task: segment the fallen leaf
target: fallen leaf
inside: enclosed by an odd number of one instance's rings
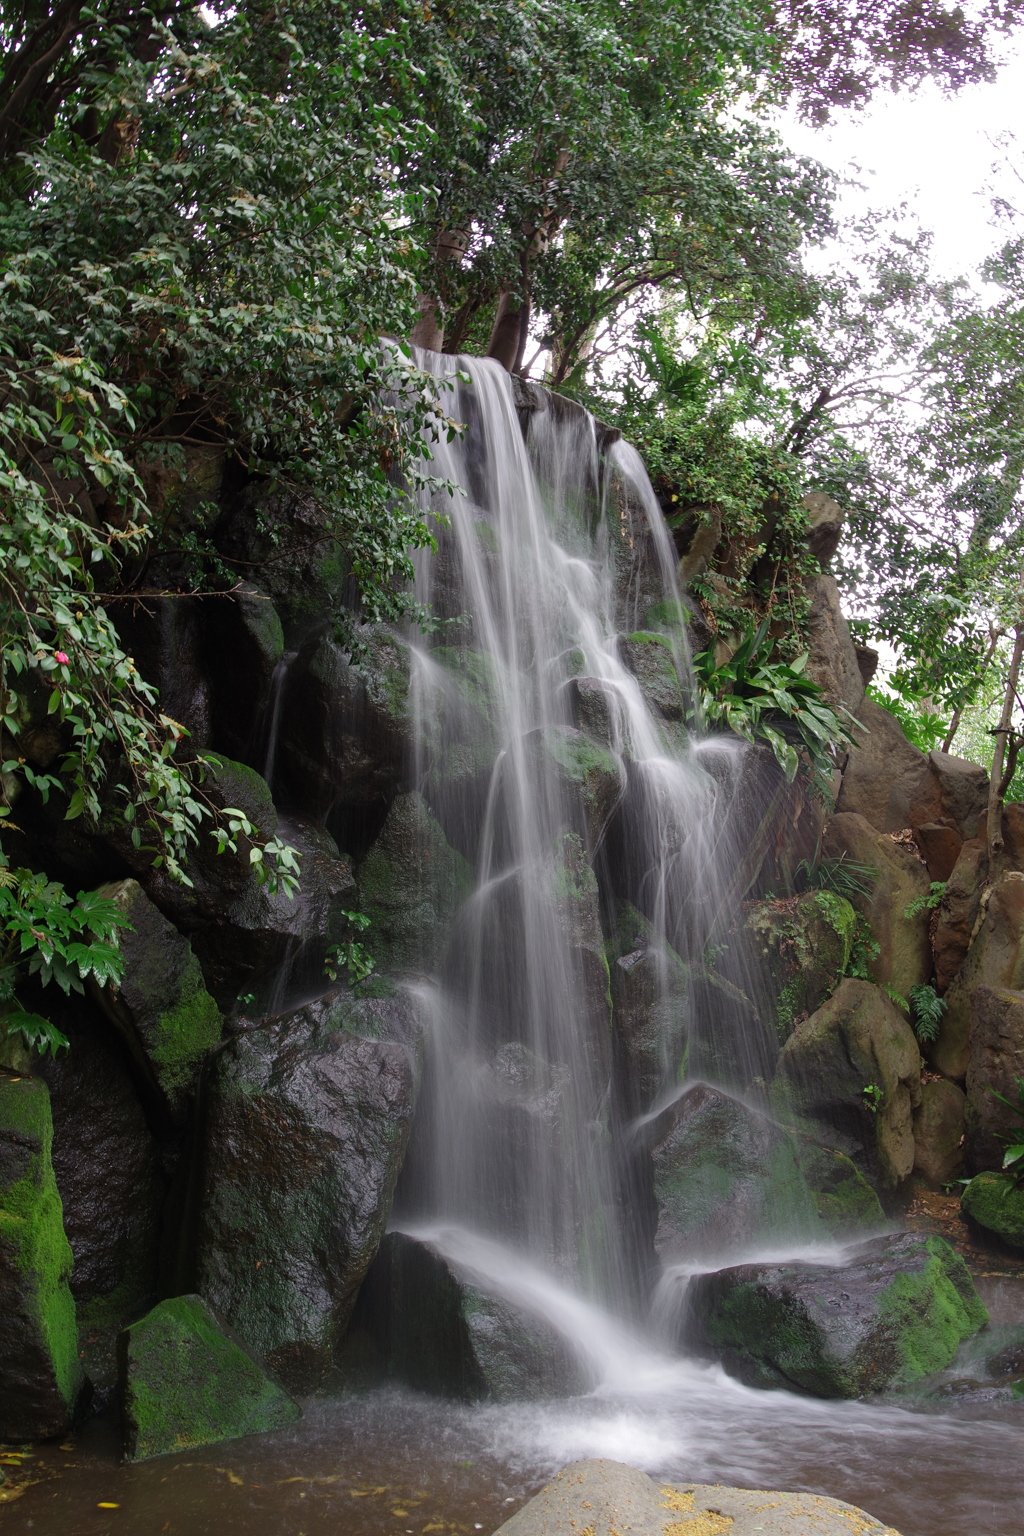
[[[107,1501],[99,1501],[96,1507],[100,1509],[116,1509],[120,1508],[119,1503]]]

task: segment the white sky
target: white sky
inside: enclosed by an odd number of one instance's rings
[[[838,114],[835,124],[818,130],[787,117],[775,125],[791,147],[862,183],[843,190],[838,212],[847,215],[894,207],[906,201],[922,226],[934,232],[933,258],[936,275],[948,277],[971,271],[1008,236],[1008,227],[994,225],[988,199],[996,190],[1019,208],[1024,204],[1024,187],[1002,163],[1002,152],[994,140],[1008,131],[1019,135],[1015,160],[1024,176],[1024,42],[1017,40],[1003,49],[1007,60],[994,83],[974,86],[948,98],[930,83],[912,94],[879,94],[866,112]]]

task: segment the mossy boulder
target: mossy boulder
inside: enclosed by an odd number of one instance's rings
[[[119,1335],[118,1348],[124,1460],[132,1462],[285,1427],[302,1417],[300,1407],[270,1375],[257,1357],[236,1338],[198,1294],[165,1300]]]
[[[454,1261],[432,1242],[397,1232],[386,1235],[366,1280],[353,1323],[353,1333],[369,1337],[379,1371],[418,1390],[469,1401],[484,1399],[507,1402],[572,1395],[589,1390],[597,1383],[562,1335],[544,1319],[480,1288],[481,1280],[470,1268]]]
[[[919,1045],[904,1016],[879,986],[846,977],[835,992],[814,1014],[797,1025],[781,1052],[772,1088],[773,1109],[781,1122],[845,1153],[880,1191],[895,1191],[912,1172],[915,1154],[912,1117],[921,1097]]]
[[[831,891],[815,890],[788,899],[759,901],[747,909],[743,931],[756,960],[760,962],[770,988],[770,1006],[781,1042],[788,1038],[796,1022],[813,1012],[833,993],[849,964],[857,926],[857,915],[849,901]]]
[[[202,1060],[219,1039],[222,1021],[217,1005],[205,986],[202,971],[190,944],[149,899],[136,880],[124,880],[102,887],[99,893],[115,903],[132,926],[121,930],[120,946],[126,968],[120,985],[94,989],[94,996],[121,1035],[160,1114],[177,1126],[187,1117]]]
[[[454,916],[472,888],[472,869],[451,846],[422,796],[416,791],[396,797],[379,835],[357,872],[364,912],[372,924],[364,939],[380,970],[411,974],[436,971],[450,940]]]
[[[795,1388],[823,1398],[856,1398],[904,1385],[943,1368],[953,1359],[962,1340],[974,1335],[989,1319],[962,1260],[943,1238],[917,1233],[902,1233],[865,1242],[840,1266],[803,1263],[744,1265],[698,1277],[691,1285],[689,1299],[693,1342],[719,1357],[727,1370],[753,1386]]]
[[[634,676],[649,707],[656,715],[666,720],[678,722],[684,718],[685,706],[676,665],[672,634],[656,631],[637,631],[619,640],[619,647],[623,663]]]
[[[633,908],[624,905],[628,920],[621,921],[609,954],[614,1031],[621,1066],[619,1077],[629,1114],[646,1113],[662,1089],[678,1080],[686,1071],[690,1009],[690,970],[668,946],[654,938],[649,925]]]
[[[798,1159],[795,1137],[743,1102],[703,1083],[691,1087],[651,1122],[648,1132],[658,1216],[656,1247],[663,1263],[684,1262],[701,1255],[722,1256],[753,1244],[825,1235]]]
[[[198,1290],[295,1390],[313,1390],[329,1366],[389,1217],[395,1184],[405,1155],[419,1082],[422,1024],[407,996],[357,998],[347,988],[294,1013],[246,1027],[217,1055],[205,1099],[205,1136],[201,1175],[195,1191],[194,1249],[181,1254],[180,1288]]]
[[[585,838],[590,856],[594,855],[601,843],[610,820],[622,797],[626,786],[625,770],[619,757],[580,730],[565,726],[550,726],[534,732],[527,739],[534,752],[540,792],[553,780],[562,799],[564,820]]]
[[[817,1214],[824,1230],[833,1238],[844,1239],[879,1231],[886,1224],[886,1216],[876,1192],[851,1159],[837,1149],[821,1145],[799,1135],[796,1139],[796,1153],[802,1174],[811,1192]]]
[[[64,1230],[61,1205],[51,1160],[52,1124],[49,1094],[44,1081],[0,1071],[0,1381],[0,1439],[12,1442],[40,1440],[62,1433],[70,1424],[83,1378],[78,1352],[75,1304],[68,1284],[74,1259]]]
[[[1024,1252],[1024,1189],[992,1171],[979,1174],[965,1187],[961,1199],[961,1208],[971,1219],[988,1232],[992,1233],[1013,1249]]]

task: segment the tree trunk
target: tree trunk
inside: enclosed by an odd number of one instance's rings
[[[440,352],[443,348],[444,338],[444,328],[439,311],[439,296],[421,291],[417,296],[420,317],[410,334],[410,341],[413,346]],[[460,262],[469,245],[469,231],[459,229],[440,229],[435,241],[434,254],[438,262]]]
[[[508,372],[513,372],[521,355],[521,339],[524,329],[528,328],[529,314],[529,300],[516,298],[506,289],[500,293],[496,314],[486,355],[500,363]]]
[[[1001,878],[1005,856],[1002,823],[1003,804],[1016,759],[1016,750],[1008,747],[1012,733],[1012,720],[1024,647],[1024,623],[1019,622],[1014,628],[1014,644],[1004,691],[1003,704],[999,724],[996,728],[987,813],[988,882],[993,885]]]

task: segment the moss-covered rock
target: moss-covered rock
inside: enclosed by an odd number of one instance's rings
[[[674,657],[672,636],[664,632],[654,631],[637,631],[620,640],[620,652],[625,666],[632,672],[649,707],[661,718],[671,721],[682,721],[684,714],[684,702]]]
[[[795,1137],[746,1104],[703,1083],[688,1089],[652,1122],[649,1130],[658,1218],[656,1246],[663,1263],[682,1262],[701,1255],[722,1256],[748,1245],[798,1237],[824,1237],[813,1198],[800,1167]]]
[[[581,731],[566,726],[554,726],[535,731],[529,739],[537,755],[541,782],[551,778],[551,768],[564,801],[565,821],[585,836],[589,853],[592,858],[602,840],[611,817],[622,798],[626,783],[624,766],[617,756]]]
[[[694,1341],[720,1358],[728,1371],[753,1385],[796,1388],[824,1398],[854,1398],[900,1386],[941,1369],[952,1360],[962,1340],[975,1334],[989,1319],[962,1260],[943,1238],[915,1233],[903,1233],[866,1242],[842,1267],[810,1264],[744,1265],[696,1278],[689,1295]]]
[[[450,939],[454,915],[471,890],[472,874],[468,863],[449,845],[440,826],[418,791],[396,797],[379,836],[357,871],[364,911],[372,923],[364,942],[382,970],[398,973],[432,972],[438,968]]]
[[[831,891],[815,890],[784,900],[767,900],[751,905],[744,919],[744,933],[770,984],[772,1012],[781,1042],[787,1040],[796,1022],[814,1011],[834,992],[850,961],[857,925],[857,915],[848,900]]]
[[[893,1191],[911,1174],[915,1156],[912,1115],[920,1099],[920,1057],[918,1044],[903,1014],[880,988],[868,982],[847,978],[816,1012],[798,1024],[780,1054],[772,1091],[773,1108],[781,1121],[848,1155],[879,1190]]]
[[[841,1152],[798,1136],[796,1140],[797,1158],[823,1228],[831,1237],[843,1239],[880,1230],[886,1223],[885,1214],[876,1192],[851,1159]]]
[[[621,903],[616,935],[609,954],[614,1028],[621,1065],[621,1086],[628,1114],[646,1113],[663,1087],[683,1078],[686,1072],[690,1007],[690,970],[669,947],[657,941],[650,932],[650,925],[631,907]]]
[[[260,1361],[229,1332],[199,1295],[185,1295],[163,1301],[139,1321],[124,1330],[117,1341],[122,1408],[122,1438],[124,1459],[130,1462],[285,1427],[301,1417],[301,1409],[272,1378]]]
[[[16,1442],[44,1439],[60,1433],[70,1424],[82,1380],[77,1341],[75,1305],[68,1283],[72,1267],[72,1251],[64,1231],[61,1204],[51,1161],[52,1127],[49,1093],[42,1080],[0,1072],[0,1381],[0,1439]]]
[[[158,1104],[173,1124],[180,1124],[187,1114],[202,1061],[221,1035],[221,1014],[205,986],[201,968],[188,940],[168,921],[134,880],[124,880],[101,888],[101,894],[114,902],[129,920],[131,927],[121,931],[120,945],[126,968],[120,986],[96,989],[95,996],[120,1033]]]
[[[395,1183],[405,1154],[419,1080],[421,1023],[407,997],[356,998],[346,989],[294,1013],[246,1029],[217,1056],[205,1100],[205,1143],[196,1200],[194,1252],[182,1254],[180,1287],[199,1290],[291,1387],[312,1390],[328,1368],[388,1219]]]
[[[994,1172],[983,1172],[971,1180],[964,1190],[961,1199],[961,1209],[977,1224],[998,1237],[1010,1247],[1024,1252],[1024,1189]]]

